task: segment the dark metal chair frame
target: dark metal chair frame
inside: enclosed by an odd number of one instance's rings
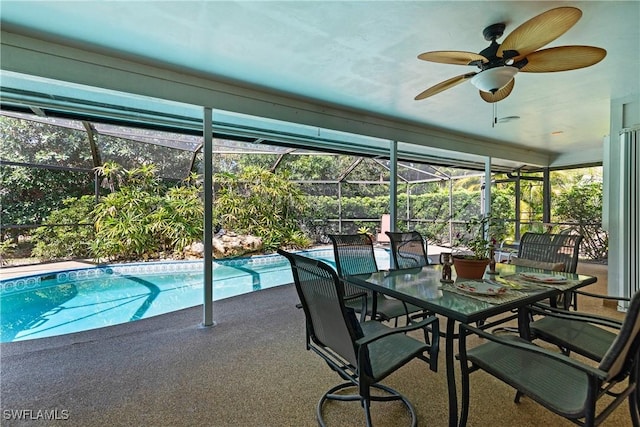
[[[366,291],[366,303],[363,311],[362,304],[358,304],[355,300],[347,301],[347,305],[361,313],[362,321],[367,315],[372,316],[375,312],[375,317],[380,320],[387,321],[394,319],[396,324],[399,317],[405,316],[408,324],[413,314],[424,313],[423,309],[414,305],[379,294],[374,299],[374,293],[351,284],[345,280],[347,276],[352,275],[371,273],[378,271],[373,244],[370,236],[363,234],[330,234],[328,236],[333,245],[336,268],[339,277],[344,281],[345,294],[349,299]]]
[[[412,268],[425,266],[429,264],[429,260],[427,254],[426,243],[422,235],[415,230],[410,232],[385,232],[389,237],[390,241],[392,268],[397,269]]]
[[[556,234],[527,232],[522,237],[519,244],[518,254],[518,258],[551,263],[564,263],[563,272],[575,273],[577,269],[579,248],[584,236],[578,234],[571,234],[569,229],[568,231]],[[574,292],[570,291],[565,293],[559,298],[559,302],[567,309],[572,306],[577,308],[577,300]]]
[[[640,293],[637,293],[632,299],[626,316],[617,335],[606,350],[597,367],[587,364],[563,354],[539,347],[519,337],[497,336],[467,325],[460,326],[459,356],[462,372],[462,413],[460,425],[466,424],[469,407],[469,374],[478,370],[483,370],[518,390],[514,401],[518,403],[522,396],[528,396],[546,408],[578,425],[597,426],[624,401],[628,399],[630,415],[634,427],[640,427],[639,396],[638,388],[640,349]],[[466,336],[475,334],[485,339],[484,343],[467,351]],[[613,399],[597,412],[596,403],[606,395]]]
[[[577,268],[580,242],[584,239],[582,235],[578,234],[561,233],[557,234],[527,232],[522,237],[519,244],[518,253],[518,258],[523,258],[538,261],[553,263],[564,262],[564,267],[562,271],[566,272],[575,273]]]
[[[600,362],[616,337],[615,331],[619,331],[623,325],[621,321],[602,316],[554,308],[543,304],[534,304],[527,309],[541,318],[530,323],[528,329],[530,333],[527,339],[536,338],[557,345],[564,354],[569,355],[572,351],[595,361]],[[583,291],[577,290],[576,294],[597,298],[616,301],[630,301],[630,298],[599,295]]]
[[[296,289],[306,318],[306,348],[320,356],[345,382],[331,388],[320,398],[317,408],[317,418],[320,425],[324,427],[323,407],[327,401],[359,401],[364,409],[367,426],[371,426],[370,401],[401,401],[410,413],[412,426],[417,426],[417,416],[411,403],[397,391],[379,382],[413,359],[418,358],[428,363],[431,370],[437,371],[437,360],[439,348],[439,330],[438,319],[433,316],[400,328],[391,328],[374,319],[359,323],[354,311],[345,305],[344,285],[332,268],[321,261],[280,250],[278,253],[290,261]],[[425,342],[432,341],[431,346],[409,336],[405,332],[423,329]],[[357,388],[358,394],[337,393],[348,388]],[[382,394],[371,394],[371,388],[382,390]],[[426,337],[431,332],[431,339]]]

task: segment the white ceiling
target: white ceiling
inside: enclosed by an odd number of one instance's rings
[[[149,2],[48,1],[40,2],[2,0],[0,7],[2,30],[84,47],[91,45],[100,52],[208,78],[273,91],[330,107],[337,106],[376,116],[548,152],[553,156],[572,152],[586,160],[602,160],[603,137],[609,133],[611,100],[640,94],[640,1],[598,1],[570,2],[542,1],[370,1],[288,1],[231,2],[227,1]],[[476,89],[468,82],[419,102],[413,97],[426,88],[451,77],[476,70],[472,67],[431,63],[416,59],[419,53],[435,50],[458,50],[478,52],[489,45],[481,33],[486,26],[500,22],[507,24],[504,36],[535,15],[564,4],[580,8],[584,15],[572,29],[545,47],[568,45],[590,45],[607,49],[605,60],[589,68],[556,73],[518,73],[512,95],[497,104],[497,117],[517,116],[521,119],[493,125],[493,106],[481,100]]]

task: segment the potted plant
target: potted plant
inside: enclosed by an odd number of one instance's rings
[[[454,243],[457,249],[453,252],[453,264],[458,277],[473,279],[481,279],[485,273],[486,267],[490,262],[496,243],[496,239],[491,236],[492,228],[495,228],[496,220],[490,216],[476,217],[466,223],[465,233],[458,233],[455,238]]]

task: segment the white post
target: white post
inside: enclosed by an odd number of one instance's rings
[[[620,273],[620,294],[629,297],[639,290],[640,284],[640,167],[640,128],[635,130],[627,129],[623,130],[620,135],[620,194],[618,215],[619,231],[619,257],[615,262],[610,261],[609,268],[617,268]]]
[[[491,214],[491,157],[486,157],[485,160],[484,190],[483,191],[484,196],[483,215],[485,217],[489,217]],[[489,238],[489,222],[485,223],[484,232],[485,238]]]
[[[391,141],[390,146],[390,190],[389,188],[390,196],[390,231],[395,233],[397,222],[397,141]]]
[[[203,147],[204,167],[204,177],[203,181],[204,199],[204,219],[203,234],[204,256],[204,270],[203,321],[202,326],[207,327],[214,326],[213,315],[213,253],[212,249],[213,229],[213,177],[212,168],[213,142],[212,109],[209,107],[205,107],[203,117],[203,133],[204,143]]]

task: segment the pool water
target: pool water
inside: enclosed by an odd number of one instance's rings
[[[0,281],[0,342],[11,342],[66,334],[134,321],[203,304],[203,266],[201,261],[185,261],[113,265]],[[214,262],[213,300],[217,300],[293,282],[290,266],[286,259],[277,254],[231,260],[221,260]],[[304,255],[325,261],[335,268],[332,250],[305,250]],[[380,269],[389,269],[388,251],[376,249],[376,258]]]

